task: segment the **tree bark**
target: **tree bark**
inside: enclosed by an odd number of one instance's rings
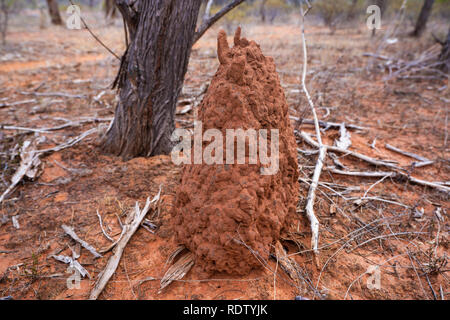
[[[47,0],[48,7],[51,20],[52,24],[57,25],[62,25],[63,23],[60,13],[59,8],[58,1],[56,0]]]
[[[174,128],[174,120],[177,99],[181,91],[192,47],[201,0],[157,0],[151,1],[139,0],[129,6],[125,0],[116,0],[116,4],[128,26],[130,41],[129,45],[122,59],[120,69],[115,82],[119,90],[119,102],[116,108],[115,117],[111,126],[106,135],[103,147],[104,151],[120,156],[125,159],[142,156],[150,156],[170,153],[173,146],[170,138]]]
[[[428,19],[431,13],[433,4],[434,4],[434,0],[425,0],[421,10],[414,30],[411,34],[413,36],[418,37],[422,34],[425,29]]]
[[[450,27],[444,44],[440,55],[439,57],[439,61],[443,64],[441,64],[441,68],[443,72],[448,73],[450,70]]]

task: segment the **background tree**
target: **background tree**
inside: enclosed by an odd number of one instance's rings
[[[197,19],[202,0],[157,0],[151,1],[137,0],[132,3],[124,0],[116,0],[116,4],[124,19],[129,31],[129,45],[122,59],[119,71],[115,83],[119,90],[119,100],[112,125],[106,134],[103,148],[106,152],[121,156],[126,159],[141,156],[150,156],[170,153],[173,143],[170,138],[175,127],[174,120],[177,100],[182,88],[193,43],[201,37],[207,29],[229,11],[245,0],[234,0],[213,16],[207,20],[196,30]]]
[[[105,0],[103,7],[104,5],[105,19],[109,21],[115,18],[117,13],[117,8],[114,0]]]
[[[260,4],[260,8],[259,12],[260,10],[261,22],[263,22],[263,24],[266,20],[266,6],[267,0],[259,0],[262,2]]]
[[[47,2],[49,13],[51,20],[52,24],[57,25],[62,25],[63,23],[60,13],[59,8],[58,1],[56,0],[46,0]]]
[[[424,3],[421,10],[418,18],[416,24],[415,28],[411,34],[413,36],[418,37],[422,34],[425,29],[427,22],[432,10],[433,5],[435,0],[424,0]]]
[[[207,0],[206,6],[205,7],[205,11],[203,16],[202,21],[204,21],[210,18],[211,10],[211,8],[213,4],[214,0]]]
[[[448,73],[450,70],[450,28],[449,28],[446,39],[444,41],[442,50],[440,54],[439,59],[441,63],[441,69],[446,73]]]

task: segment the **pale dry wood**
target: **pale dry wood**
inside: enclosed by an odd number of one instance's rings
[[[141,211],[137,202],[134,211],[131,212],[129,218],[130,222],[124,224],[122,233],[116,245],[114,255],[109,259],[105,269],[101,273],[95,285],[90,294],[89,299],[92,300],[96,300],[106,286],[109,280],[115,272],[118,266],[124,250],[129,241],[137,230],[153,204],[157,203],[159,201],[161,194],[161,185],[158,193],[151,201],[148,197],[146,203]]]
[[[307,49],[305,31],[305,16],[309,10],[309,6],[305,13],[301,4],[301,15],[302,19],[301,28],[301,32],[303,52],[302,88],[305,94],[313,116],[314,123],[319,149],[319,154],[310,186],[307,197],[307,203],[305,208],[306,214],[310,222],[312,235],[311,238],[311,247],[316,256],[316,260],[319,252],[318,250],[319,234],[319,222],[314,211],[314,204],[316,195],[316,191],[326,156],[327,152],[327,148],[323,146],[321,137],[320,126],[314,104],[308,91],[306,85],[307,63]]]
[[[100,215],[98,210],[97,209],[96,213],[99,220],[99,223],[102,231],[105,237],[112,242],[114,242],[114,238],[113,240],[107,233],[104,228],[102,219],[101,215]]]
[[[33,103],[37,103],[38,101],[35,99],[29,99],[31,100],[26,100],[9,103],[8,102],[2,103],[0,103],[0,108],[3,108],[17,106],[25,104]]]
[[[346,150],[350,147],[352,143],[351,140],[351,135],[346,129],[345,124],[342,123],[339,130],[340,135],[339,139],[336,139],[335,141],[335,145],[340,148]]]
[[[7,130],[15,130],[28,132],[45,133],[49,133],[52,131],[56,131],[64,129],[70,127],[77,127],[81,125],[82,124],[94,122],[108,122],[112,120],[112,118],[88,118],[78,121],[68,121],[65,119],[63,119],[67,122],[64,124],[52,127],[36,128],[32,128],[16,126],[0,125],[0,129]]]
[[[47,92],[43,93],[35,92],[20,92],[20,94],[25,95],[31,95],[39,97],[61,97],[77,99],[83,99],[87,97],[84,95],[76,95],[60,92]]]
[[[55,260],[71,265],[69,266],[77,270],[83,278],[86,276],[90,279],[91,279],[91,277],[88,271],[75,259],[71,257],[63,255],[52,255],[52,256]]]
[[[366,127],[364,127],[356,125],[344,123],[339,123],[320,120],[318,122],[320,126],[326,130],[330,128],[334,128],[338,129],[343,125],[348,129],[355,130],[359,130],[363,131],[369,129]],[[314,119],[301,119],[301,123],[304,124],[313,125],[315,124]],[[290,116],[290,119],[296,121],[300,121],[300,118],[294,116]]]
[[[83,247],[93,254],[95,258],[99,258],[103,256],[97,252],[95,248],[90,245],[85,241],[79,238],[75,231],[70,227],[66,225],[63,224],[61,227],[65,232],[68,235],[74,240],[79,243],[80,243],[82,247]]]
[[[179,259],[175,264],[170,267],[162,278],[160,282],[160,287],[159,292],[160,292],[174,281],[182,279],[190,270],[194,264],[194,256],[191,252],[187,252],[181,257]]]
[[[383,160],[378,160],[362,154],[349,150],[344,150],[340,148],[333,146],[326,146],[329,152],[330,151],[346,154],[367,162],[376,166],[383,166],[396,169],[401,171],[401,168],[393,164],[393,161]],[[300,136],[304,139],[304,141],[313,146],[317,148],[319,147],[317,143],[311,137],[308,133],[301,131],[303,132],[299,132]]]
[[[442,184],[434,182],[431,182],[416,178],[411,176],[406,173],[398,171],[394,172],[357,172],[345,171],[333,168],[328,168],[328,170],[334,173],[344,175],[352,176],[373,177],[385,177],[400,178],[405,179],[411,182],[416,184],[433,188],[445,192],[450,193],[450,188]]]
[[[41,163],[39,156],[39,153],[33,150],[30,150],[32,143],[31,141],[25,141],[20,151],[21,159],[20,165],[14,174],[11,180],[11,184],[7,188],[0,197],[0,203],[2,203],[6,198],[14,189],[19,182],[26,176],[32,179],[36,177],[38,170],[39,166]]]
[[[389,144],[385,144],[385,146],[387,149],[398,153],[412,158],[421,161],[419,162],[414,162],[411,164],[415,167],[421,167],[433,164],[435,162],[431,160],[416,154],[410,152],[404,151],[400,149]]]

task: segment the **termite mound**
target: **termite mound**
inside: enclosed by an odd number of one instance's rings
[[[240,37],[241,31],[238,27],[234,39],[234,48],[229,48],[226,33],[221,30],[218,36],[218,56],[220,65],[199,108],[197,121],[201,121],[203,125],[203,133],[209,129],[218,129],[225,138],[227,129],[253,129],[260,133],[261,128],[267,130],[267,150],[272,161],[271,146],[274,136],[270,134],[272,129],[278,130],[279,137],[278,170],[275,174],[263,175],[260,170],[268,164],[260,161],[260,146],[256,164],[250,164],[249,159],[250,146],[246,143],[245,164],[226,164],[226,142],[223,141],[223,164],[186,164],[183,169],[181,181],[176,194],[176,201],[173,212],[173,228],[177,242],[186,246],[195,256],[196,265],[206,276],[216,272],[243,275],[247,274],[253,269],[262,267],[261,258],[267,260],[273,243],[279,239],[282,228],[286,226],[287,216],[295,215],[299,194],[296,142],[289,119],[288,106],[275,66],[273,58],[264,56],[258,44]],[[203,142],[202,147],[204,151],[208,143]]]

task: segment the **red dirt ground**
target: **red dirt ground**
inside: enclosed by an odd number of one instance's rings
[[[24,181],[0,207],[0,214],[10,218],[0,226],[0,297],[10,295],[17,299],[86,299],[111,253],[97,260],[83,248],[79,261],[93,277],[81,281],[81,289],[67,289],[67,266],[48,256],[57,253],[69,255],[74,244],[63,232],[61,224],[72,226],[80,237],[99,250],[111,244],[102,234],[96,213],[98,209],[110,235],[117,238],[120,231],[117,215],[123,217],[138,201],[142,207],[147,197],[153,197],[163,184],[163,196],[159,216],[152,221],[159,227],[155,235],[140,227],[127,246],[118,268],[100,298],[105,299],[293,299],[297,294],[313,299],[430,299],[448,296],[448,195],[424,187],[389,179],[375,185],[367,195],[396,203],[372,200],[356,201],[343,199],[325,186],[319,188],[315,209],[321,224],[318,265],[310,251],[310,225],[303,214],[308,185],[306,180],[301,181],[298,224],[281,243],[296,262],[304,282],[295,284],[274,259],[268,259],[266,267],[243,276],[216,273],[207,279],[194,267],[182,281],[176,281],[159,293],[159,280],[168,268],[167,259],[177,246],[169,223],[181,177],[181,168],[174,165],[168,156],[135,159],[127,162],[98,152],[98,136],[90,136],[77,145],[43,158],[43,171],[37,181]],[[374,45],[364,28],[340,29],[332,36],[321,26],[307,26],[309,61],[308,86],[318,109],[320,118],[329,121],[352,123],[367,127],[364,131],[352,131],[352,149],[372,157],[395,160],[402,166],[409,166],[411,159],[385,149],[385,142],[436,161],[432,166],[410,169],[412,176],[430,181],[449,181],[448,118],[448,81],[430,81],[392,80],[386,86],[381,74],[364,72],[367,60],[361,53],[374,51]],[[56,28],[43,31],[11,31],[7,46],[0,54],[9,58],[0,61],[0,98],[11,102],[36,99],[34,103],[0,109],[0,124],[40,128],[61,124],[60,118],[75,120],[85,117],[107,118],[114,116],[115,92],[108,89],[118,67],[118,61],[107,55],[87,33]],[[260,43],[263,53],[274,58],[292,115],[311,118],[299,84],[302,62],[299,27],[295,25],[260,26],[244,26],[244,36]],[[184,91],[184,98],[211,80],[219,64],[215,53],[217,28],[213,28],[194,47]],[[321,178],[347,197],[361,197],[378,179],[341,176],[324,171]],[[2,130],[0,147],[2,180],[8,182],[17,165],[17,160],[7,162],[3,153],[34,135]],[[39,135],[47,137],[37,148],[51,147],[94,127],[104,132],[107,121]],[[121,27],[98,27],[95,32],[118,53],[123,51]],[[403,37],[399,44],[387,48],[385,54],[393,55],[400,49],[418,54],[433,44],[428,38],[418,42]],[[311,177],[316,157],[299,154],[300,178],[307,179]],[[367,288],[367,268],[378,265],[381,272],[381,289]],[[339,154],[342,164],[354,170],[378,170],[360,161]],[[22,92],[61,92],[85,95],[81,98],[29,96]],[[324,143],[332,144],[338,133],[331,129],[323,133]],[[18,217],[19,229],[14,228],[10,216]],[[193,120],[192,112],[178,118],[185,121]],[[440,207],[443,220],[438,220],[433,212]],[[313,133],[312,126],[303,124],[300,129]],[[298,148],[309,150],[313,148],[300,141]],[[424,210],[423,216],[415,216],[416,208]],[[376,137],[375,149],[370,146]],[[6,188],[3,182],[0,193]]]

